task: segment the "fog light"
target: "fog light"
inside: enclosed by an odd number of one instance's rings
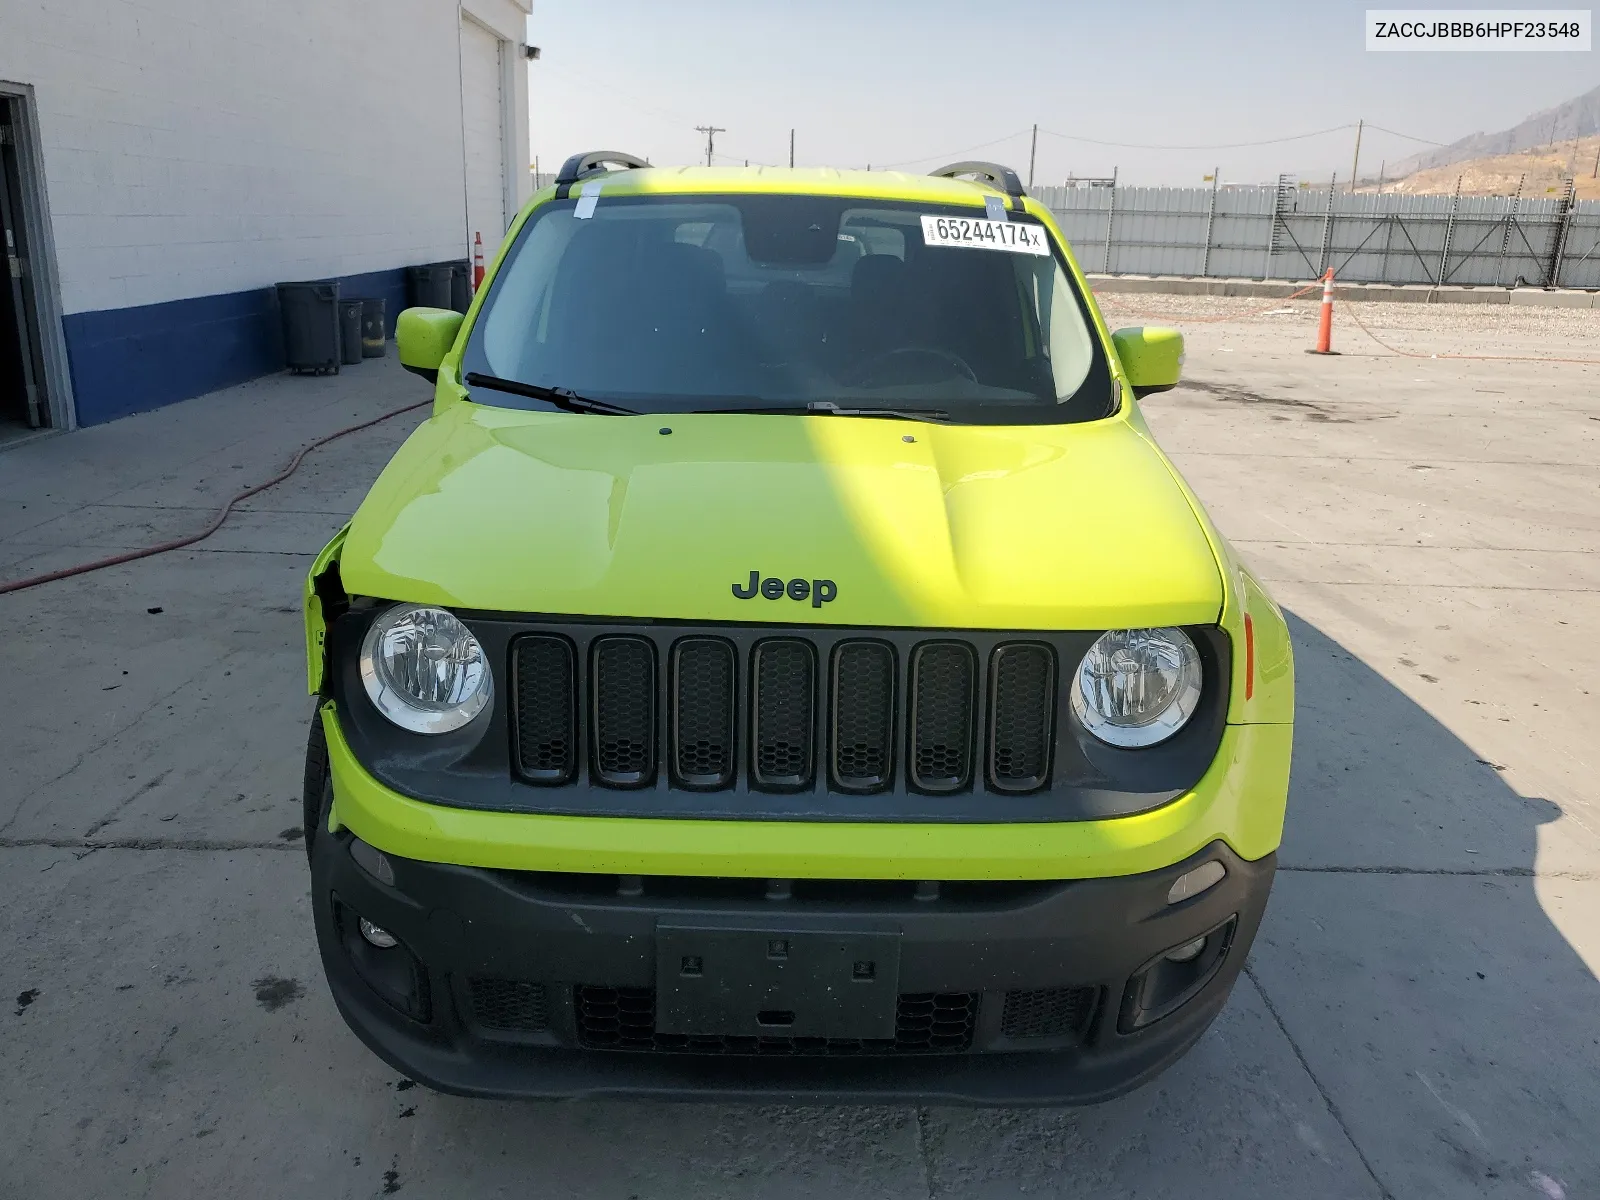
[[[1175,963],[1187,963],[1198,957],[1205,947],[1207,939],[1202,936],[1173,949],[1165,955],[1167,961]]]
[[[1220,862],[1211,860],[1179,877],[1171,886],[1168,897],[1168,904],[1176,904],[1206,891],[1224,878],[1226,871]]]
[[[1239,919],[1236,913],[1194,939],[1174,947],[1149,961],[1131,977],[1124,992],[1117,1028],[1125,1034],[1145,1027],[1174,1013],[1197,998],[1217,977],[1229,954]]]
[[[359,930],[363,938],[372,945],[381,949],[391,948],[397,945],[397,940],[394,936],[364,917],[359,920]]]

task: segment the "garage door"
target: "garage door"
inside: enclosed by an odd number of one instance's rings
[[[502,55],[506,44],[489,30],[464,17],[461,22],[461,67],[465,157],[466,201],[469,245],[475,232],[482,234],[486,255],[491,255],[509,225],[505,206],[506,178]]]

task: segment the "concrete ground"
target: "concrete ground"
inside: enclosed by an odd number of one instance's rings
[[[0,799],[0,1182],[3,1197],[293,1196],[904,1197],[1583,1197],[1600,1193],[1600,795],[1595,786],[1600,568],[1600,367],[1392,357],[1341,323],[1337,358],[1308,358],[1314,305],[1238,320],[1255,299],[1106,296],[1113,325],[1175,317],[1191,338],[1186,386],[1144,402],[1149,421],[1215,515],[1292,614],[1300,677],[1295,776],[1280,878],[1249,968],[1223,1016],[1188,1059],[1132,1096],[1094,1109],[1014,1111],[487,1103],[429,1094],[384,1067],[343,1028],[321,981],[308,912],[297,799],[306,719],[298,592],[310,555],[344,519],[415,418],[406,417],[330,446],[197,548],[0,598],[0,724],[6,749]],[[0,580],[159,540],[202,526],[220,497],[269,473],[307,438],[423,395],[387,358],[332,379],[268,379],[166,410],[0,453]],[[1365,304],[1360,316],[1403,350],[1550,355],[1600,345],[1600,312]]]

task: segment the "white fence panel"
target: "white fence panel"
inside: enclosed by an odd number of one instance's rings
[[[1600,288],[1600,201],[1570,204],[1560,197],[1470,197],[1330,193],[1329,189],[1226,187],[1221,189],[1053,187],[1040,190],[1039,199],[1052,209],[1085,269],[1110,273],[1314,280],[1330,266],[1343,281],[1488,286],[1532,285]]]

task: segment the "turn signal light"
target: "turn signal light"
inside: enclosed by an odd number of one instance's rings
[[[1225,877],[1226,871],[1222,864],[1215,860],[1211,860],[1179,877],[1171,886],[1168,897],[1168,904],[1176,904],[1202,893],[1215,885]]]

